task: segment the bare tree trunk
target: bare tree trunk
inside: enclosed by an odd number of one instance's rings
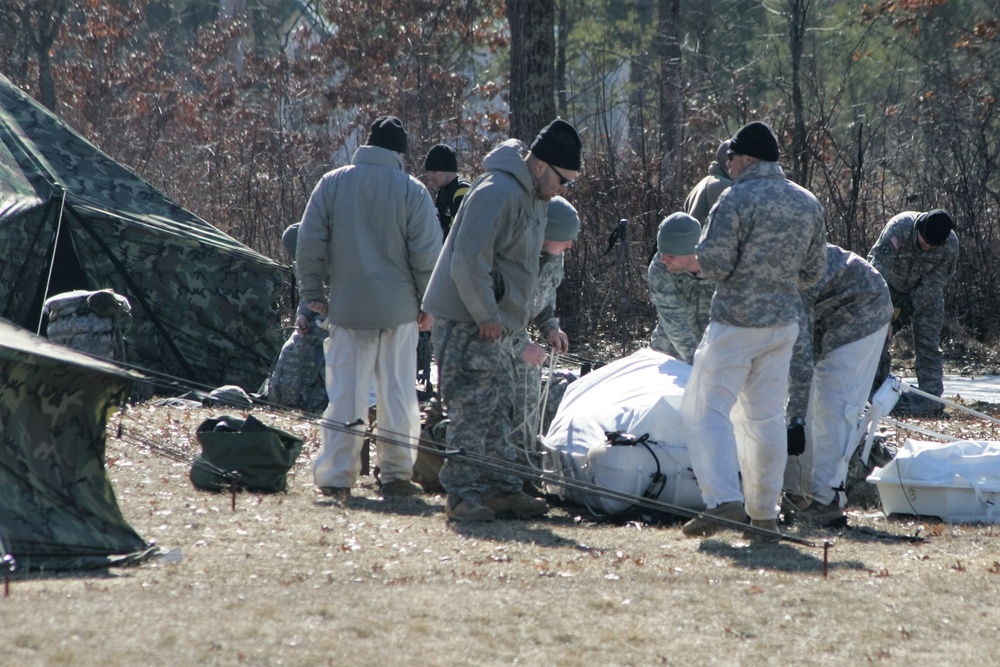
[[[569,16],[568,5],[571,0],[560,0],[558,11],[558,39],[556,45],[556,59],[555,80],[558,114],[564,118],[568,116],[568,100],[567,91],[568,85],[567,76],[567,48],[567,39],[572,26]]]
[[[54,80],[52,74],[51,49],[59,34],[63,19],[67,11],[68,0],[34,0],[17,7],[17,13],[24,31],[25,38],[38,59],[39,71],[38,75],[39,101],[54,113],[56,109],[56,98]]]
[[[680,184],[684,114],[683,86],[679,37],[680,33],[680,0],[658,0],[658,9],[657,52],[660,65],[661,78],[660,93],[660,123],[661,177],[663,190],[667,192],[678,192]]]
[[[629,63],[629,80],[630,90],[628,110],[629,117],[628,132],[629,144],[635,154],[645,160],[647,150],[645,145],[646,105],[646,84],[651,71],[651,54],[644,47],[641,38],[636,34],[632,50],[634,54]],[[651,25],[653,20],[653,0],[636,0],[636,17],[639,25]]]
[[[793,118],[791,168],[793,181],[805,186],[809,180],[809,159],[801,77],[801,63],[804,50],[804,44],[811,4],[811,0],[789,0],[788,12],[789,30],[789,41],[791,60],[791,98]]]
[[[506,12],[511,34],[510,113],[510,136],[529,142],[537,132],[555,117],[554,72],[554,0],[508,0]]]

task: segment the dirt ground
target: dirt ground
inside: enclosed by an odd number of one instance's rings
[[[333,508],[312,486],[311,462],[317,451],[317,425],[295,416],[255,410],[257,418],[301,435],[307,443],[291,474],[288,494],[238,494],[234,512],[229,495],[196,491],[187,479],[190,465],[115,439],[118,417],[109,426],[107,466],[122,512],[140,535],[164,549],[165,556],[136,567],[63,575],[16,574],[0,604],[0,643],[8,665],[371,665],[580,665],[834,665],[867,663],[914,665],[994,664],[1000,627],[1000,526],[942,525],[932,518],[886,517],[876,508],[849,508],[850,528],[838,530],[788,529],[815,544],[751,545],[740,532],[725,532],[706,540],[684,538],[677,524],[613,523],[597,521],[573,507],[556,507],[541,520],[458,525],[445,522],[440,495],[389,501],[381,499],[371,477],[361,478],[348,509]],[[197,454],[193,432],[204,419],[233,411],[145,406],[131,409],[123,421],[164,445]],[[989,428],[978,421],[951,416],[930,425],[973,437]]]

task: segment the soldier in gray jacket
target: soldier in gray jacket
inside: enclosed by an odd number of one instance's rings
[[[684,210],[704,225],[711,209],[725,189],[731,186],[733,182],[728,170],[730,140],[725,140],[719,145],[714,161],[709,165],[708,173],[699,183],[694,186],[685,199]]]
[[[448,447],[464,449],[468,454],[510,462],[516,457],[510,439],[513,408],[513,339],[528,323],[535,291],[549,199],[568,192],[581,167],[581,141],[574,127],[564,120],[555,120],[542,130],[527,151],[518,140],[508,140],[492,151],[484,160],[485,173],[476,179],[465,197],[438,260],[422,308],[436,317],[433,332],[441,380],[440,388],[450,422],[446,435]],[[498,512],[526,518],[547,512],[546,502],[521,493],[522,481],[517,476],[485,470],[475,465],[449,458],[438,476],[447,493],[446,518],[453,520],[491,521]]]
[[[431,197],[423,184],[405,172],[401,155],[407,151],[407,135],[399,118],[386,116],[375,119],[365,146],[358,147],[350,165],[325,173],[310,196],[297,234],[296,267],[300,293],[311,309],[325,317],[330,334],[325,344],[326,380],[329,403],[324,413],[323,447],[313,466],[315,482],[336,504],[346,505],[359,472],[364,426],[343,426],[367,418],[371,387],[375,384],[378,416],[377,429],[387,437],[376,439],[383,495],[409,495],[420,491],[412,479],[413,447],[420,433],[420,418],[414,381],[415,375],[418,328],[429,328],[432,319],[420,311],[420,301],[441,247],[442,235]]]
[[[907,324],[912,324],[915,353],[915,369],[920,390],[940,397],[943,392],[943,354],[939,344],[944,321],[944,286],[956,271],[959,254],[959,243],[951,216],[942,209],[927,212],[908,211],[893,216],[868,254],[868,261],[882,274],[889,288],[894,310],[892,328],[893,335]],[[927,398],[906,394],[896,407],[911,413],[924,415],[939,414],[944,406]],[[887,341],[884,351],[880,379],[889,374],[890,361]]]
[[[787,454],[784,412],[790,359],[802,310],[800,291],[822,279],[826,266],[825,227],[822,207],[813,194],[788,180],[777,163],[779,155],[777,140],[769,125],[754,121],[742,127],[732,139],[729,169],[735,182],[714,205],[696,251],[702,272],[718,284],[712,303],[710,323],[695,354],[692,372],[682,401],[681,413],[693,469],[709,515],[742,522],[748,514],[754,526],[776,531],[779,503]],[[688,522],[682,531],[690,537],[712,535],[720,529],[718,524],[699,518]],[[738,400],[744,416],[737,435],[729,414]]]
[[[802,292],[804,313],[790,366],[789,397],[786,413],[789,419],[788,442],[789,459],[785,471],[785,494],[792,502],[795,522],[810,525],[835,525],[844,521],[842,502],[850,459],[859,443],[851,437],[861,418],[875,374],[892,313],[889,291],[881,275],[864,259],[833,244],[827,244],[827,264],[824,276],[818,283]]]
[[[664,219],[657,229],[657,253],[649,265],[647,273],[651,301],[656,308],[658,323],[651,336],[650,347],[688,363],[692,363],[695,351],[708,324],[715,283],[701,274],[695,251],[702,229],[697,219],[685,213],[674,213]]]

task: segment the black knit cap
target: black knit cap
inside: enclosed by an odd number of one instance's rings
[[[779,150],[776,135],[768,125],[762,122],[754,121],[743,126],[732,139],[729,149],[733,154],[741,154],[757,158],[765,161],[776,162],[779,158]]]
[[[553,166],[572,171],[579,171],[581,166],[581,156],[582,142],[576,129],[569,123],[561,119],[556,119],[542,129],[530,146],[530,152],[540,159]]]
[[[945,211],[941,209],[936,209],[922,213],[916,219],[914,226],[928,244],[935,246],[941,246],[946,242],[950,233],[954,228],[954,223],[950,215]]]
[[[380,116],[372,123],[366,145],[381,147],[403,154],[407,152],[408,141],[406,132],[400,119],[394,116]]]
[[[458,172],[457,159],[455,150],[447,144],[437,144],[430,149],[425,159],[423,167],[425,171]]]

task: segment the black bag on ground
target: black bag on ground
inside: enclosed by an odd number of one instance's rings
[[[239,473],[239,486],[251,491],[267,493],[287,491],[287,474],[295,462],[303,446],[303,440],[288,432],[265,424],[252,416],[248,416],[245,420],[226,416],[205,420],[197,429],[196,436],[202,447],[202,453],[195,461],[190,472],[190,479],[197,489],[217,491],[230,488],[230,480],[224,474],[235,471]]]

